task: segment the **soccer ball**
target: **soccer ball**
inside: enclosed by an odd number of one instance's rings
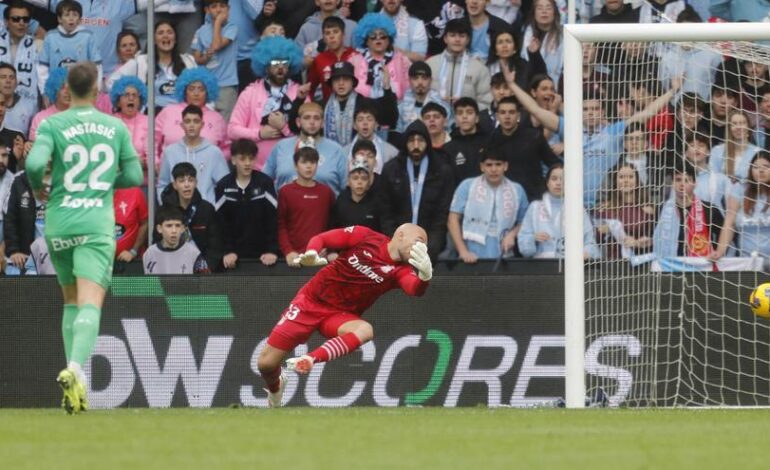
[[[753,313],[758,316],[763,318],[770,319],[770,283],[764,283],[755,288],[751,295],[749,300]]]

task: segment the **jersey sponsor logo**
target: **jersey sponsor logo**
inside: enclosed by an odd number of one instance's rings
[[[366,277],[374,281],[379,284],[384,282],[384,278],[376,273],[376,271],[369,266],[361,263],[357,255],[353,254],[347,260],[348,262],[354,269],[362,274]]]
[[[84,235],[82,236],[76,236],[76,237],[61,239],[63,238],[51,238],[51,245],[54,251],[59,251],[72,248],[84,244],[89,240],[89,236]]]
[[[103,200],[99,198],[76,198],[66,194],[59,207],[74,208],[89,208],[96,207],[100,208],[103,207]]]
[[[113,127],[109,127],[102,124],[90,123],[84,123],[80,124],[77,124],[62,131],[64,136],[68,141],[78,136],[86,134],[97,134],[109,139],[113,139],[115,135],[116,129]]]
[[[343,231],[347,233],[352,233],[354,230],[354,226],[348,226],[350,227],[346,227]]]

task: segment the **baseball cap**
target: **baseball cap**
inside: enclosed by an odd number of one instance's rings
[[[368,165],[366,161],[355,159],[350,166],[349,174],[360,170],[366,171],[368,173],[370,170]]]
[[[430,66],[426,62],[422,61],[417,61],[410,66],[408,70],[408,77],[415,77],[419,75],[423,75],[429,78],[433,77],[432,76],[432,72]]]
[[[357,82],[355,75],[354,68],[352,64],[348,62],[337,62],[333,64],[329,78],[327,82],[329,85],[335,78],[342,77],[349,77],[353,79],[355,83],[354,87]]]

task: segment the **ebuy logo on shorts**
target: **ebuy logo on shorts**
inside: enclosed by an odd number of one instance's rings
[[[90,238],[86,235],[81,236],[74,236],[76,237],[61,239],[63,238],[51,238],[51,245],[54,251],[59,251],[69,249],[81,245],[85,244]]]

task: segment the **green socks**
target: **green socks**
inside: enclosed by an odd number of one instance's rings
[[[63,309],[62,326],[62,333],[65,355],[68,364],[70,360],[73,338],[73,324],[78,314],[78,309],[77,305],[71,304],[65,304]]]
[[[73,333],[71,350],[68,361],[76,363],[82,366],[88,358],[92,351],[98,336],[101,310],[90,304],[81,306],[71,328]]]

